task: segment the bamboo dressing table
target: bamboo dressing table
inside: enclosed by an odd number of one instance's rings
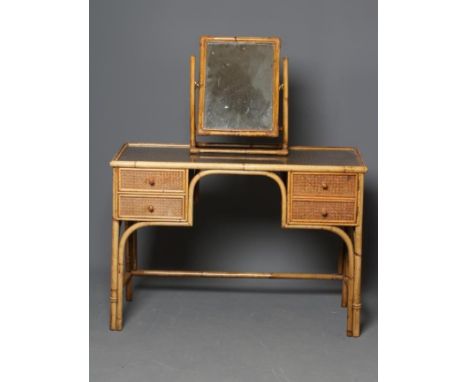
[[[288,157],[254,157],[246,155],[230,156],[196,155],[190,154],[189,145],[141,144],[125,144],[110,163],[113,168],[113,204],[111,306],[111,330],[122,330],[123,291],[125,287],[127,301],[132,300],[132,277],[139,276],[244,277],[290,279],[319,279],[340,280],[342,284],[342,306],[347,307],[347,334],[355,337],[360,335],[362,225],[364,174],[367,170],[358,151],[352,148],[291,147]],[[193,226],[196,187],[201,178],[217,174],[266,176],[278,185],[281,195],[281,227],[293,229],[314,229],[331,231],[341,237],[345,244],[347,251],[340,254],[338,272],[334,274],[286,273],[248,273],[144,270],[137,267],[137,229],[148,226]],[[121,223],[125,223],[125,229],[121,231]]]
[[[364,175],[367,169],[357,149],[346,147],[288,147],[288,60],[283,58],[283,75],[281,85],[279,81],[279,38],[217,38],[202,36],[200,80],[195,81],[195,56],[190,58],[190,145],[146,143],[125,143],[110,163],[113,173],[112,241],[110,306],[110,330],[122,330],[124,297],[131,302],[133,294],[133,278],[137,276],[297,279],[310,279],[339,280],[342,284],[341,306],[347,309],[346,334],[357,338],[360,334],[362,232],[363,216]],[[219,174],[254,176],[264,176],[275,182],[280,191],[281,227],[289,229],[309,229],[330,231],[342,239],[344,247],[338,258],[338,270],[335,274],[205,271],[151,270],[139,268],[137,260],[137,230],[149,226],[171,226],[192,227],[195,223],[197,185],[205,177]],[[236,95],[230,104],[223,93],[222,118],[230,122],[240,120],[238,115],[227,114],[231,105],[249,111],[263,102],[266,106],[259,122],[259,112],[255,111],[256,125],[251,131],[237,130],[227,131],[217,126],[212,135],[255,136],[257,126],[271,118],[272,123],[257,135],[264,137],[269,134],[274,138],[282,134],[282,141],[270,147],[261,146],[223,145],[198,142],[197,135],[211,135],[206,108],[216,106],[201,106],[198,128],[195,123],[197,90],[203,95],[209,92],[209,58],[214,52],[223,57],[221,71],[217,70],[214,83],[217,92],[221,82],[226,82],[233,67],[248,84],[244,86],[249,96],[256,98],[245,106],[242,81],[234,81]],[[263,64],[257,60],[268,56],[269,43],[273,48],[273,64],[265,66],[265,71],[271,70],[274,93],[269,105],[261,91],[252,92],[251,79],[245,73],[251,73],[242,65],[247,59],[255,59],[254,69]],[[279,104],[280,92],[282,101],[281,113],[275,109]],[[239,60],[238,55],[247,54],[253,55]],[[260,56],[256,50],[255,43],[260,43]],[[280,115],[283,125],[276,125]],[[262,86],[256,76],[256,86]],[[202,123],[205,131],[199,129]],[[270,127],[272,132],[265,132]]]

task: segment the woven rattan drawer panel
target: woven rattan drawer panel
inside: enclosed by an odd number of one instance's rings
[[[159,220],[184,221],[186,220],[185,202],[185,196],[132,196],[121,194],[118,201],[119,205],[119,217],[124,218],[139,218]]]
[[[355,201],[330,201],[297,199],[290,202],[289,222],[293,224],[295,223],[299,224],[304,223],[323,222],[346,223],[353,223],[356,217],[355,210]]]
[[[350,197],[354,197],[356,193],[356,176],[344,174],[337,175],[333,174],[318,174],[298,172],[292,172],[290,175],[292,195],[295,196],[302,196],[306,197],[315,196],[327,196]]]
[[[183,192],[186,190],[187,178],[187,174],[186,170],[152,170],[130,169],[120,169],[119,188],[122,191],[131,191],[140,190],[160,192]]]

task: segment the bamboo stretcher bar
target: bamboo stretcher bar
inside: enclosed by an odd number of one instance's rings
[[[345,276],[338,274],[322,274],[300,273],[275,273],[243,272],[197,271],[184,271],[162,270],[136,270],[129,272],[132,276],[148,276],[171,277],[194,277],[217,278],[246,278],[269,279],[306,279],[329,280],[343,280]]]

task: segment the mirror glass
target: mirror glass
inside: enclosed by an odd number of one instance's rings
[[[271,43],[245,42],[216,42],[207,42],[205,56],[206,63],[205,72],[204,98],[202,125],[203,130],[216,130],[221,132],[249,132],[253,135],[275,131],[275,115],[274,111],[275,103],[274,95],[275,73],[275,45]]]

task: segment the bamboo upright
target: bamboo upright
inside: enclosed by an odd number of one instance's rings
[[[353,305],[353,336],[357,337],[360,336],[360,317],[362,305],[361,302],[361,278],[362,268],[362,226],[363,214],[364,198],[364,176],[360,173],[359,178],[359,206],[357,222],[353,235],[355,252],[355,273]]]
[[[117,303],[119,298],[117,293],[118,273],[118,252],[119,240],[120,222],[113,219],[112,224],[112,245],[111,268],[111,279],[110,312],[110,328],[113,330],[119,330],[117,323]]]

